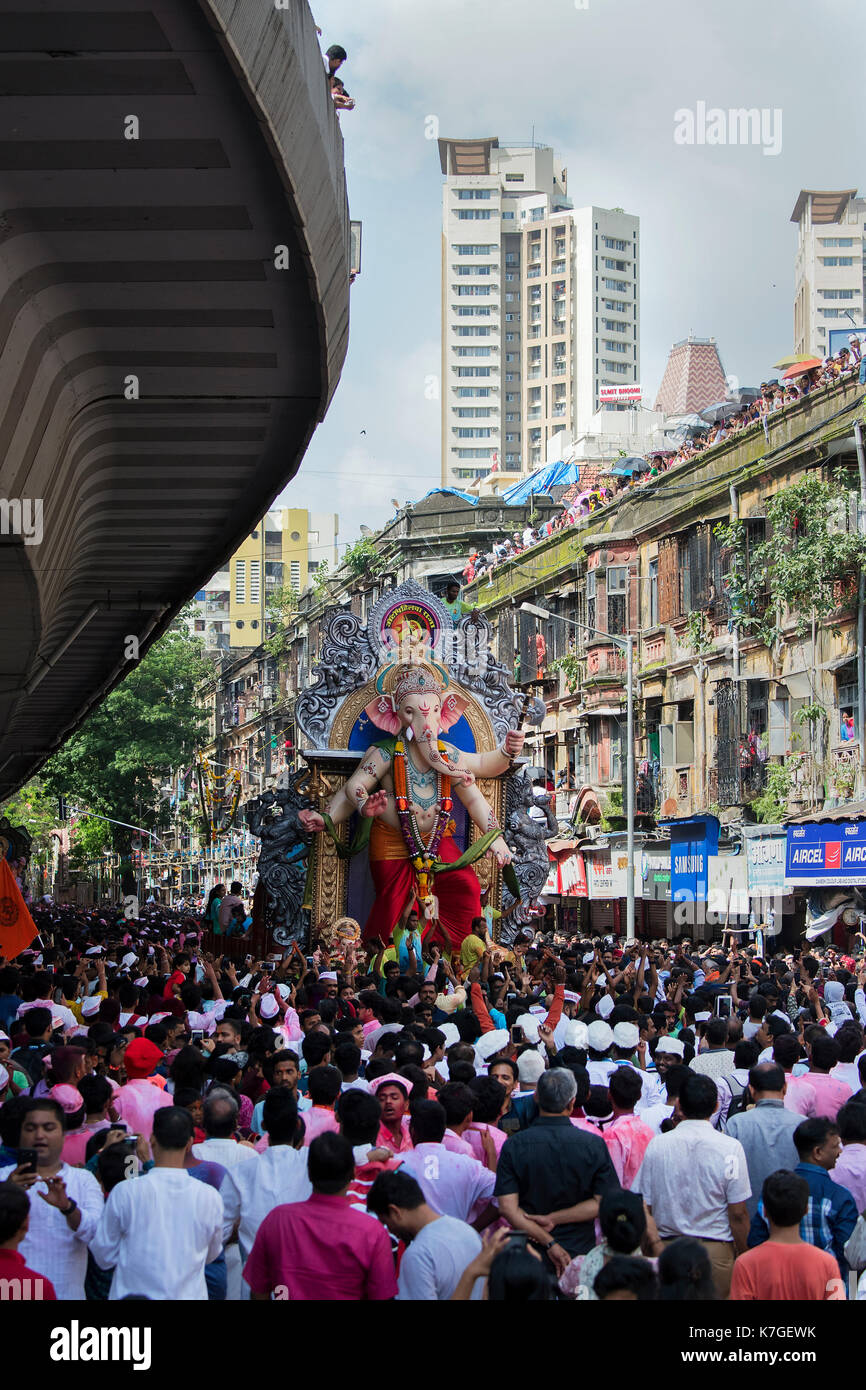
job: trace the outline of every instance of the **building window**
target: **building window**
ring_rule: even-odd
[[[459,189],[454,191],[458,200],[466,201],[479,200],[490,200],[492,192],[490,189]]]
[[[586,583],[587,626],[593,630],[596,625],[596,570],[587,572]]]
[[[459,220],[489,220],[494,214],[493,209],[458,209],[456,215]]]
[[[296,592],[300,592],[301,582],[301,562],[293,559],[290,563],[290,588]]]
[[[839,712],[839,739],[841,743],[850,743],[856,741],[859,736],[857,688],[855,671],[853,666],[842,668],[837,676],[837,704]]]
[[[823,257],[819,257],[819,262],[825,266],[849,266],[853,265],[853,257],[847,256],[827,256]]]
[[[627,627],[627,593],[628,569],[624,565],[608,568],[606,579],[607,607],[607,631],[613,635],[624,635]]]
[[[649,561],[648,572],[648,626],[652,628],[658,625],[658,559]]]
[[[235,602],[240,604],[246,603],[246,560],[236,560],[235,585]]]
[[[259,560],[250,560],[249,569],[249,603],[255,604],[260,602],[261,584],[261,564]]]
[[[836,300],[853,300],[856,291],[848,289],[819,289],[818,293],[825,299]]]

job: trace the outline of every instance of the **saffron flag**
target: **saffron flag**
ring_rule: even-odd
[[[0,862],[0,954],[10,961],[29,946],[37,934],[37,930],[11,869],[8,860],[4,857]]]

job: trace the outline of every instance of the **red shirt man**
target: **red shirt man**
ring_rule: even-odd
[[[10,1180],[0,1186],[0,1300],[56,1301],[56,1293],[53,1284],[40,1273],[28,1267],[23,1256],[18,1251],[18,1246],[28,1233],[30,1200],[24,1188],[16,1185]],[[35,1194],[33,1200],[41,1200]]]

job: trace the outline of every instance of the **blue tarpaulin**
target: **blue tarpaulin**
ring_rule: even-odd
[[[457,496],[466,501],[476,505],[478,504],[479,498],[455,488],[434,488],[422,497],[419,501],[423,501],[432,496],[439,494],[448,494]],[[417,502],[412,504],[417,506]]]
[[[579,481],[579,464],[561,461],[545,465],[526,478],[515,484],[502,494],[502,500],[508,505],[522,505],[533,495],[547,493],[551,487],[568,486]]]

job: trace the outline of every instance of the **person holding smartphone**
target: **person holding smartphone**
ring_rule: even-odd
[[[28,1099],[21,1123],[17,1164],[0,1169],[0,1184],[10,1182],[30,1197],[29,1228],[19,1247],[19,1252],[29,1266],[52,1283],[59,1299],[83,1300],[88,1246],[95,1233],[103,1208],[102,1194],[96,1178],[85,1169],[71,1167],[61,1159],[64,1140],[63,1109],[59,1103],[47,1097]]]

